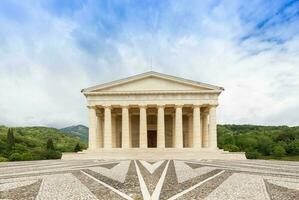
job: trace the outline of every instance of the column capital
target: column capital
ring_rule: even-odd
[[[183,104],[177,104],[176,103],[175,108],[183,108]]]
[[[199,104],[193,104],[193,108],[197,107],[201,108],[203,106]]]
[[[105,108],[111,108],[111,105],[109,104],[108,104],[101,105]]]
[[[147,104],[139,104],[138,107],[141,108],[147,108]]]
[[[127,104],[123,105],[121,105],[121,108],[129,108],[129,105]]]
[[[165,108],[165,104],[157,104],[157,108]]]

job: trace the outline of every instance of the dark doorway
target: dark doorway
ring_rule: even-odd
[[[147,134],[148,148],[156,148],[157,146],[157,131],[148,131]]]

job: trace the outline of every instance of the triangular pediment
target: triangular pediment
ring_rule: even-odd
[[[203,83],[193,81],[163,74],[155,72],[148,72],[143,74],[142,74],[112,82],[95,86],[93,87],[87,88],[83,90],[83,93],[102,92],[123,92],[154,91],[188,91],[211,90],[215,90],[220,91],[224,88]]]

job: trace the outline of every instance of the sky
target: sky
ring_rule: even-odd
[[[83,88],[152,70],[159,72],[220,86],[226,90],[221,94],[217,111],[218,122],[224,124],[246,124],[299,126],[299,0],[286,1],[278,0],[269,1],[259,0],[244,1],[230,0],[195,1],[189,0],[84,0],[42,0],[0,0],[0,124],[10,126],[49,126],[58,128],[80,124],[88,125],[86,102],[85,98],[80,92]]]

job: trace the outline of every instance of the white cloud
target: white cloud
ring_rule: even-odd
[[[244,8],[241,2],[232,4],[227,2],[213,5],[182,5],[180,1],[155,7],[151,5],[143,13],[137,5],[123,5],[124,14],[120,17],[112,4],[104,9],[95,1],[91,1],[74,12],[72,16],[61,16],[51,12],[39,4],[23,5],[26,20],[22,22],[0,15],[0,39],[2,45],[0,49],[0,124],[17,126],[42,125],[58,127],[87,122],[87,116],[84,97],[79,91],[85,87],[150,70],[150,59],[153,58],[153,69],[157,71],[222,86],[226,89],[221,96],[218,116],[221,123],[283,124],[298,125],[299,79],[299,33],[294,29],[296,17],[289,23],[280,23],[267,27],[262,31],[254,27],[258,21],[273,14],[269,10],[266,14],[258,11],[252,16],[252,7]],[[266,39],[283,35],[284,43]],[[249,35],[248,40],[241,40],[245,35]],[[250,20],[242,19],[251,16],[255,17]],[[280,6],[274,5],[273,10]]]

